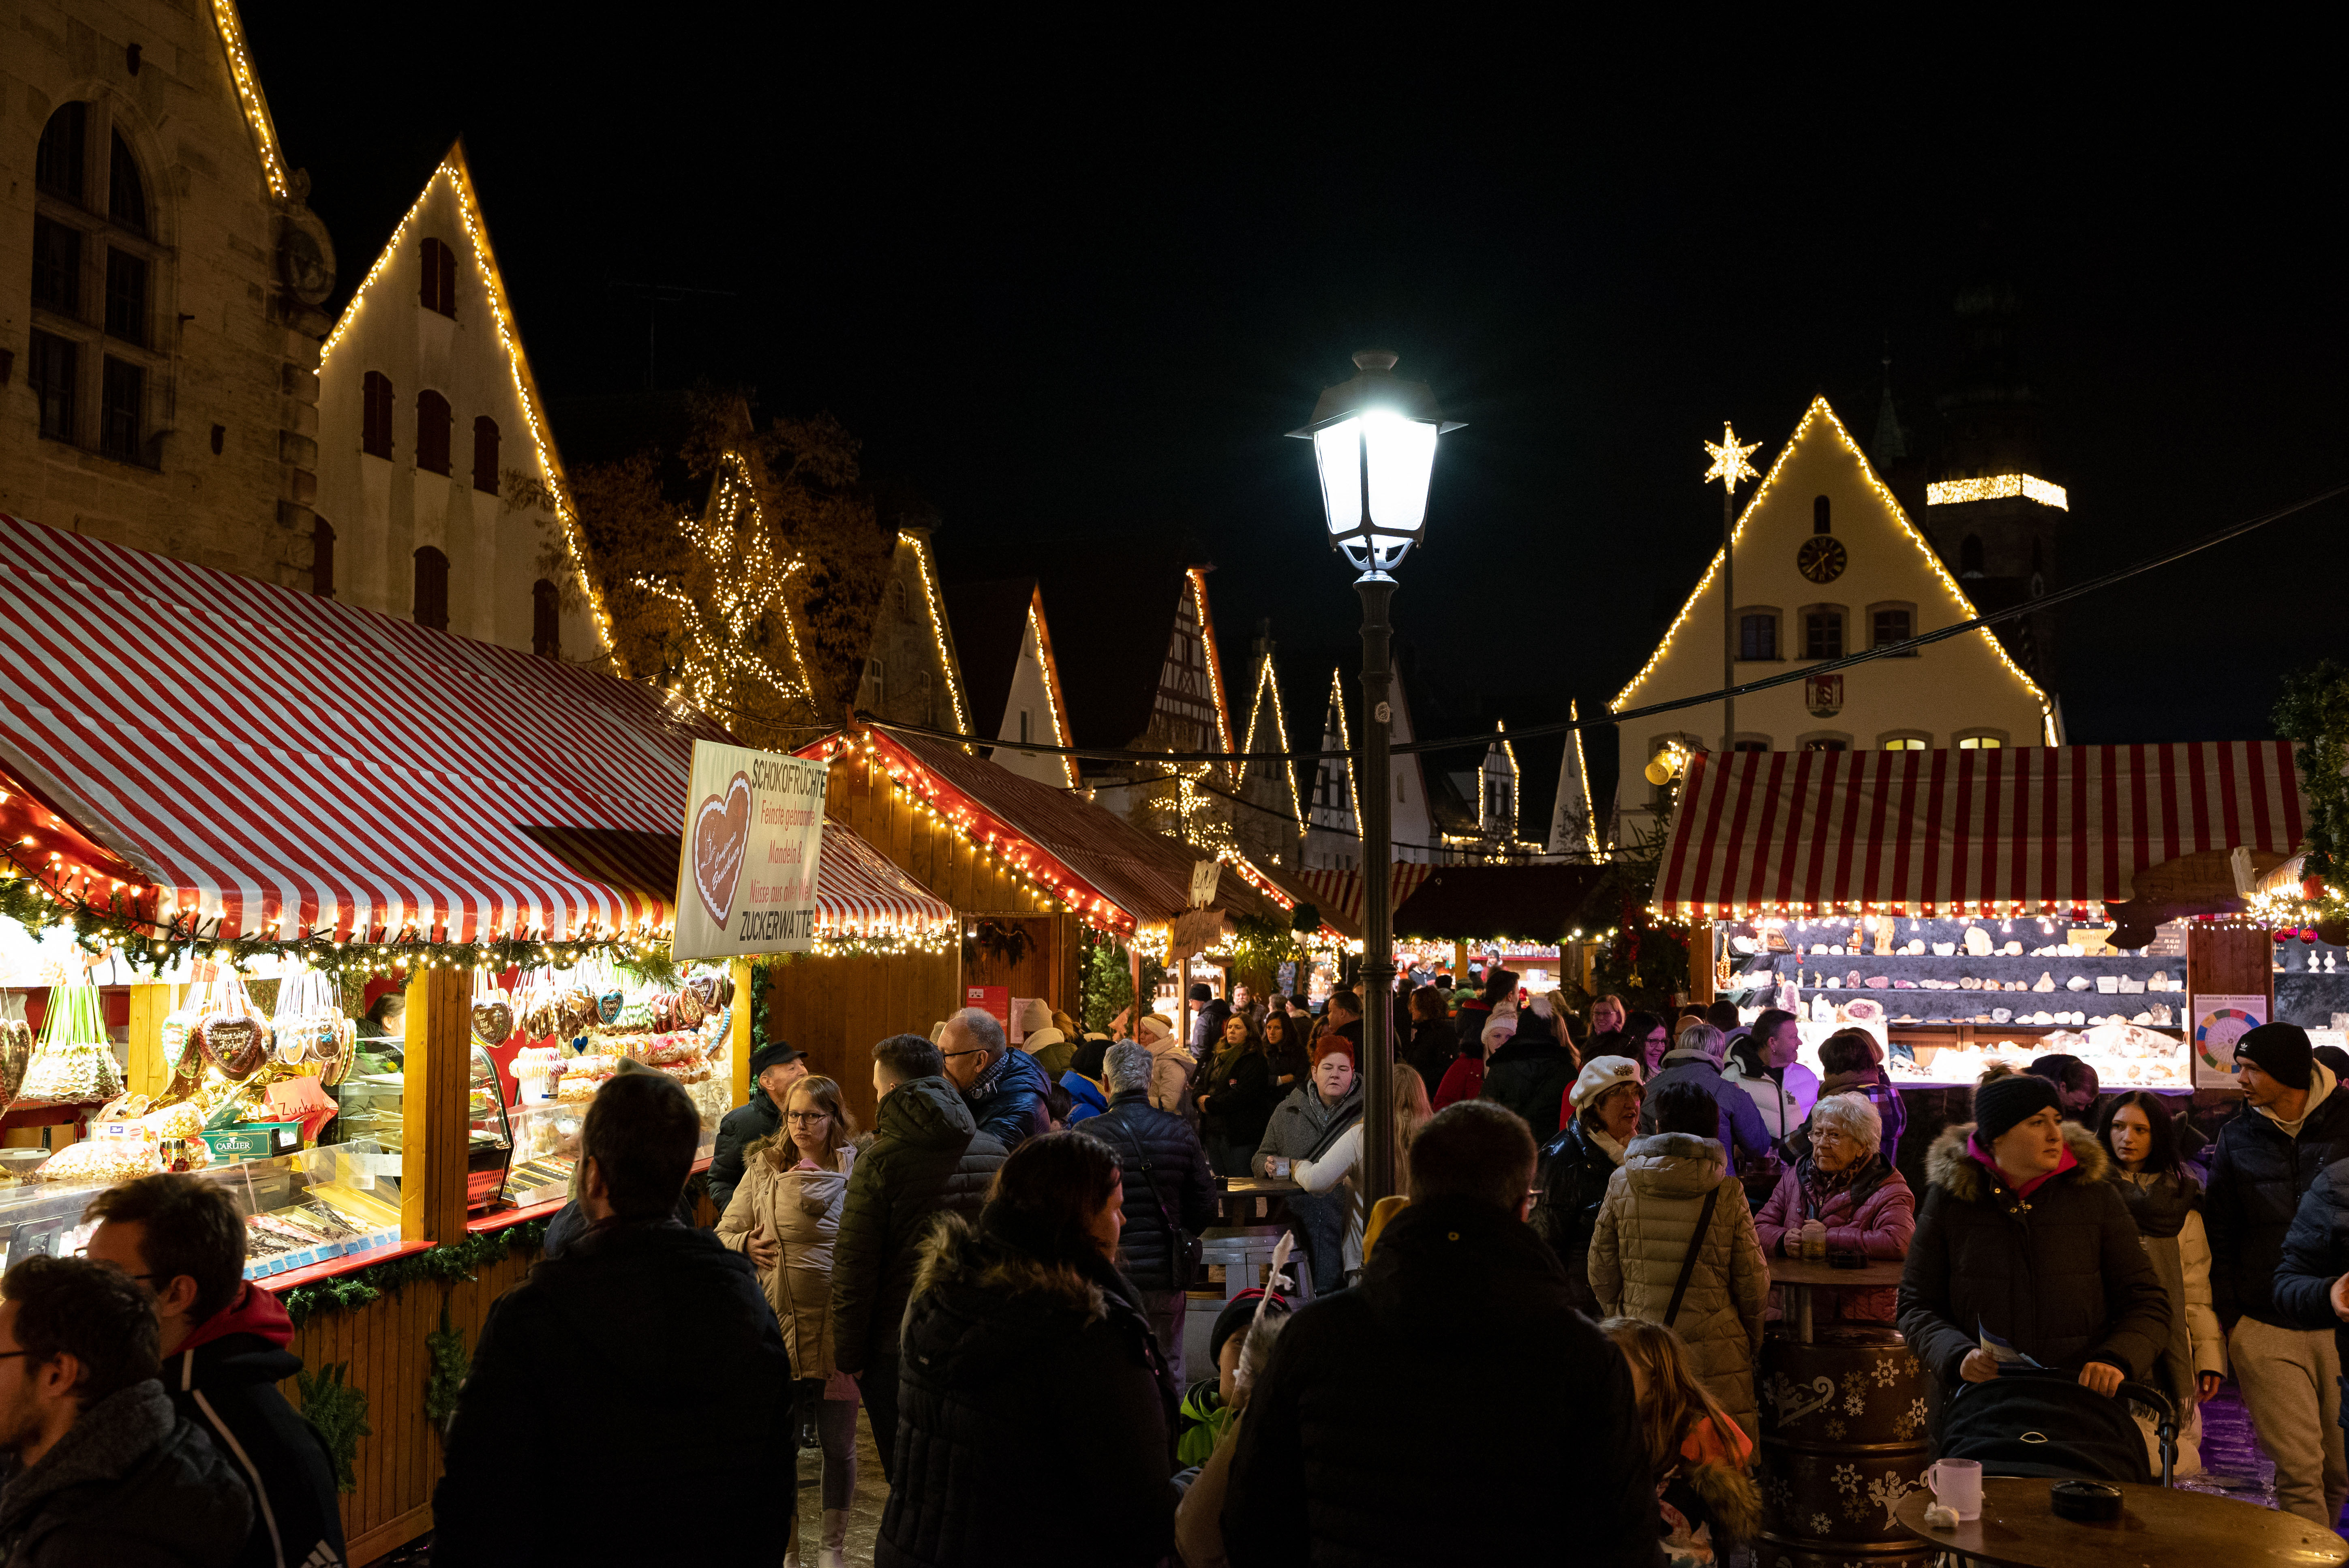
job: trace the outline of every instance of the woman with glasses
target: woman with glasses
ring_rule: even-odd
[[[749,1256],[782,1330],[803,1398],[820,1391],[815,1424],[823,1454],[821,1568],[843,1568],[845,1531],[856,1475],[854,1438],[858,1392],[854,1379],[836,1369],[830,1312],[833,1246],[855,1150],[856,1123],[842,1103],[839,1085],[828,1077],[810,1076],[790,1088],[780,1137],[759,1140],[746,1150],[744,1175],[716,1230],[720,1242]],[[792,1568],[799,1563],[795,1527],[782,1561]]]

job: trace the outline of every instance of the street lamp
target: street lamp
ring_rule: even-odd
[[[1364,1085],[1363,1199],[1366,1209],[1394,1189],[1392,1021],[1394,968],[1392,947],[1390,737],[1392,725],[1389,603],[1396,583],[1389,573],[1423,536],[1426,504],[1438,436],[1460,426],[1444,419],[1427,386],[1393,377],[1396,354],[1369,349],[1353,355],[1356,376],[1320,393],[1310,422],[1289,436],[1311,441],[1321,483],[1330,543],[1360,572],[1356,584],[1363,603],[1362,787],[1356,804],[1361,840],[1365,901],[1361,1072]]]

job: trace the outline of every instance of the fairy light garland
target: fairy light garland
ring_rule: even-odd
[[[956,732],[967,734],[972,731],[960,682],[957,662],[947,655],[948,639],[942,604],[927,548],[920,537],[908,531],[899,531],[897,543],[912,547],[936,649],[946,674],[946,683],[953,707]]]
[[[2068,494],[2064,488],[2028,474],[2011,473],[1930,483],[1925,496],[1929,506],[1964,504],[2021,496],[2058,510],[2068,510]]]
[[[1206,597],[1205,569],[1192,566],[1187,573],[1203,659],[1209,676],[1219,743],[1226,754],[1233,750],[1227,702],[1220,674],[1220,662]],[[1226,765],[1237,785],[1243,776],[1244,764],[1236,763]]]
[[[722,454],[709,516],[683,518],[678,524],[688,544],[708,566],[712,583],[710,608],[672,582],[644,576],[635,578],[636,587],[678,607],[687,640],[683,668],[666,693],[671,700],[709,712],[732,710],[738,683],[764,684],[788,701],[804,697],[805,684],[781,672],[754,650],[754,628],[771,610],[780,609],[788,626],[791,617],[783,588],[805,564],[797,555],[781,563],[739,453]],[[745,506],[750,514],[747,529],[741,522]]]
[[[1342,680],[1340,671],[1333,666],[1330,686],[1330,710],[1337,721],[1339,743],[1337,749],[1344,753],[1343,763],[1347,780],[1347,816],[1350,821],[1358,822],[1359,795],[1353,767],[1351,741],[1346,713]],[[1328,766],[1326,758],[1321,765]]]
[[[232,0],[212,0],[212,12],[243,112],[253,132],[262,163],[264,179],[271,193],[281,200],[290,197],[290,184],[271,115],[245,45],[239,15]]]
[[[1071,743],[1062,716],[1058,668],[1041,612],[1040,588],[1032,592],[1028,615],[1029,634],[1036,643],[1051,728],[1052,744],[1065,747]],[[1074,758],[1064,753],[1056,759],[1062,772],[1065,787],[1073,790],[1078,786],[1079,778]]]
[[[1270,694],[1276,749],[1285,753],[1290,747],[1271,654],[1268,652],[1259,658],[1257,688],[1251,701],[1247,737],[1241,749],[1244,753],[1255,754],[1258,715],[1262,711],[1267,693]],[[1301,823],[1307,819],[1297,785],[1294,767],[1284,762],[1279,769],[1290,798],[1292,820]]]

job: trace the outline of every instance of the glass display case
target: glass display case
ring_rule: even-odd
[[[496,1201],[502,1192],[513,1147],[512,1133],[497,1066],[477,1038],[471,1044],[468,1097],[467,1208],[478,1210]]]

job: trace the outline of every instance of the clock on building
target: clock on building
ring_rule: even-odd
[[[1839,541],[1830,536],[1814,536],[1804,541],[1797,553],[1797,568],[1807,580],[1820,584],[1831,582],[1842,574],[1847,564],[1847,551]]]

